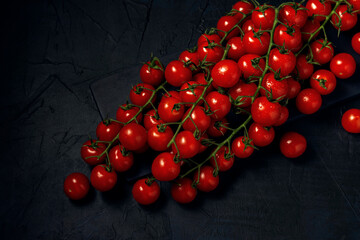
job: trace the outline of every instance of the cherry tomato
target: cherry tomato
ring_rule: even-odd
[[[223,118],[229,113],[231,108],[231,104],[230,100],[228,96],[224,94],[222,94],[216,91],[211,91],[205,98],[206,103],[207,101],[206,108],[207,111],[210,106],[210,111],[213,113],[209,116],[213,119],[218,120]]]
[[[124,172],[128,170],[132,167],[134,158],[133,155],[133,153],[126,150],[123,146],[119,145],[114,145],[109,152],[109,160],[111,165],[116,172]]]
[[[359,9],[360,11],[360,0],[348,0],[348,2],[352,5],[353,9],[353,11],[358,11],[357,14],[360,14]]]
[[[286,5],[280,9],[279,13],[279,17],[280,21],[290,26],[297,26],[298,28],[302,28],[305,24],[307,20],[308,16],[307,10],[306,9],[305,11],[304,6],[298,3],[296,4],[292,4]]]
[[[252,140],[250,139],[245,138],[244,136],[241,136],[234,139],[231,146],[232,152],[234,153],[236,157],[241,158],[248,158],[254,152],[254,148],[250,145],[252,145]]]
[[[99,140],[104,141],[111,141],[117,136],[120,131],[122,127],[120,123],[114,121],[108,120],[106,120],[99,123],[96,129],[96,135]]]
[[[285,157],[290,158],[296,158],[302,155],[305,151],[307,147],[307,142],[305,138],[305,137],[298,133],[294,132],[286,132],[282,137],[280,141],[280,148],[281,152]]]
[[[251,107],[251,113],[254,121],[264,126],[271,126],[277,122],[280,116],[280,111],[281,105],[277,102],[271,102],[264,96],[256,98]]]
[[[313,74],[310,80],[310,84],[312,88],[316,90],[322,95],[327,95],[334,91],[336,86],[336,79],[334,74],[328,70],[320,69]]]
[[[260,29],[256,28],[255,29],[254,22],[253,24],[252,20],[247,20],[243,23],[242,28],[243,33],[244,31],[244,35],[245,33],[254,31],[256,32]]]
[[[340,31],[347,31],[351,29],[356,26],[357,20],[357,13],[351,12],[350,13],[347,5],[341,5],[336,9],[336,13],[338,14],[333,14],[331,18],[333,26],[337,29],[339,29],[339,25],[338,27],[339,21],[339,17],[337,16],[340,16],[341,22]]]
[[[301,90],[301,86],[299,82],[294,80],[293,78],[287,78],[288,85],[288,89],[287,98],[292,99],[296,97],[300,91]]]
[[[107,146],[103,143],[94,141],[95,140],[88,140],[82,145],[81,150],[81,156],[82,158],[87,164],[92,165],[96,165],[103,162],[105,159],[106,155],[104,153],[98,160],[97,156],[99,156],[105,151],[106,147]]]
[[[272,28],[275,17],[275,10],[269,6],[267,5],[263,5],[255,8],[256,9],[252,12],[251,19],[254,24],[255,27],[262,30],[269,30]]]
[[[231,96],[234,105],[239,106],[243,108],[247,107],[251,105],[251,97],[243,97],[246,96],[253,96],[255,93],[257,89],[257,85],[254,83],[246,83],[242,81],[239,81],[238,83],[229,90],[229,95]]]
[[[90,186],[88,178],[83,174],[81,173],[76,172],[67,176],[64,182],[64,187],[63,185],[64,192],[70,199],[75,200],[79,200],[85,197],[87,194],[89,190]]]
[[[182,117],[184,113],[185,108],[183,104],[180,104],[181,100],[175,97],[169,97],[165,95],[164,95],[161,100],[158,107],[158,113],[160,117],[163,121],[167,123],[170,122],[175,122],[179,121]]]
[[[130,92],[130,98],[131,102],[135,105],[142,106],[144,106],[147,102],[152,96],[155,89],[152,85],[141,83],[140,83],[135,86],[134,86]],[[151,100],[151,101],[153,104],[156,98],[155,97]]]
[[[300,79],[305,80],[309,78],[313,74],[314,70],[314,66],[310,63],[308,61],[306,55],[302,54],[301,54],[297,56],[296,67],[295,71]]]
[[[215,63],[219,62],[222,58],[224,53],[224,50],[219,43],[215,43],[214,42],[207,44],[209,43],[202,44],[198,46],[198,56],[199,60],[203,61],[205,58],[206,56],[206,61],[208,62]]]
[[[134,151],[138,150],[146,146],[147,140],[147,134],[145,128],[139,124],[133,123],[129,123],[122,128],[119,134],[119,140],[120,142],[127,150]]]
[[[125,104],[122,104],[118,109],[116,115],[116,119],[121,122],[126,123],[132,119],[139,111],[139,108],[137,107]],[[140,123],[142,119],[143,116],[141,112],[137,115],[136,120],[136,122]]]
[[[352,47],[356,53],[360,54],[360,32],[358,33],[356,33],[352,38]],[[360,4],[360,1],[359,2]]]
[[[268,72],[264,77],[264,78],[262,82],[262,87],[264,87],[260,89],[260,94],[263,96],[269,96],[270,99],[270,93],[271,95],[273,100],[281,100],[285,98],[287,96],[288,92],[288,86],[287,79],[280,80],[276,80],[273,72]]]
[[[244,18],[245,15],[250,13],[254,8],[254,5],[252,3],[243,1],[240,1],[236,3],[231,7],[233,8],[231,9],[235,10],[234,13],[237,13],[233,16],[238,19],[238,21]]]
[[[99,191],[102,192],[108,191],[112,189],[115,185],[117,181],[117,175],[115,171],[113,169],[109,170],[105,164],[101,164],[94,167],[91,173],[90,177],[90,181],[93,187]]]
[[[315,90],[311,88],[306,88],[308,89],[303,89],[298,95],[296,99],[296,104],[297,108],[301,113],[306,114],[312,114],[318,111],[320,108],[322,104],[322,99],[320,94]]]
[[[169,63],[166,67],[165,72],[165,78],[167,82],[171,85],[176,87],[180,87],[182,85],[186,82],[190,81],[192,78],[192,72],[189,68],[185,66],[185,63],[178,60],[174,60]]]
[[[300,29],[296,26],[289,27],[281,24],[275,28],[274,37],[274,43],[280,46],[284,45],[286,49],[293,51],[295,51],[301,48],[302,44],[302,37]]]
[[[186,50],[180,54],[179,59],[182,62],[191,62],[190,69],[193,71],[197,70],[197,66],[199,65],[199,61],[197,52],[196,51]]]
[[[204,89],[204,87],[202,86],[197,86],[200,85],[196,82],[194,81],[190,81],[188,82],[183,84],[180,89],[180,95],[182,102],[189,103],[184,105],[188,107],[192,106],[192,103],[195,103],[202,94]],[[202,100],[197,103],[199,104],[203,103],[202,102]]]
[[[289,116],[289,112],[287,107],[283,106],[281,106],[280,112],[280,116],[278,120],[273,126],[279,126],[285,123],[287,120]]]
[[[159,61],[155,59],[153,59],[144,64],[140,70],[140,78],[143,83],[152,85],[153,86],[158,86],[164,79],[164,71],[163,67]]]
[[[204,142],[201,141],[208,139],[209,139],[208,135],[207,133],[203,133],[199,140],[200,144],[199,153],[201,153],[205,151],[208,147],[208,145],[202,143]]]
[[[244,76],[245,79],[247,79],[251,76],[261,76],[262,74],[262,70],[260,70],[265,68],[265,63],[264,59],[260,58],[260,56],[255,54],[246,54],[241,57],[240,58],[238,62],[239,67]]]
[[[228,40],[233,37],[238,36],[240,33],[240,31],[238,27],[233,28],[238,22],[239,20],[233,16],[224,16],[220,18],[217,23],[217,27],[219,36],[222,38],[225,36],[225,32],[229,32],[226,38],[224,39]]]
[[[224,136],[225,132],[226,134],[227,129],[224,127],[222,126],[227,126],[228,124],[228,122],[226,118],[224,118],[220,120],[216,120],[212,119],[209,127],[207,131],[208,135],[212,137],[219,137]]]
[[[192,81],[194,81],[198,84],[205,85],[209,84],[208,83],[206,79],[206,77],[204,73],[198,73],[194,75]],[[207,89],[204,96],[205,96],[210,92],[214,89],[213,88],[211,84]],[[199,103],[202,102],[201,100]]]
[[[200,180],[196,186],[200,191],[205,192],[209,192],[215,190],[219,183],[219,177],[218,175],[214,176],[215,169],[211,166],[202,166],[200,169],[200,176],[198,171],[195,171],[193,179],[194,179],[194,181]]]
[[[308,9],[308,13],[309,17],[315,14],[315,15],[324,15],[322,16],[316,16],[315,19],[315,20],[320,21],[326,20],[324,16],[329,15],[331,11],[331,3],[327,1],[315,0],[308,0],[306,4],[306,8]]]
[[[282,50],[277,49],[279,48],[275,48],[270,51],[269,60],[269,66],[276,72],[280,72],[280,77],[284,77],[289,75],[295,68],[296,64],[296,58],[294,54],[290,51]]]
[[[153,127],[148,131],[147,136],[147,140],[149,147],[156,151],[165,151],[169,148],[167,146],[170,141],[174,135],[172,130],[169,126],[163,125],[159,125],[154,127]]]
[[[333,58],[334,54],[334,49],[331,43],[324,40],[324,39],[320,39],[311,43],[310,48],[312,52],[313,56],[313,59],[317,62],[322,65],[328,63]]]
[[[311,34],[318,30],[320,27],[320,22],[317,20],[307,20],[307,21],[303,27],[302,29],[301,27],[302,37],[303,41],[307,42],[310,38]],[[318,35],[320,32],[319,30],[313,37],[312,39],[315,39]]]
[[[349,78],[355,73],[356,67],[356,63],[354,59],[350,54],[346,53],[341,53],[334,56],[330,63],[330,67],[331,71],[335,74],[335,76],[341,79],[344,79]]]
[[[223,146],[215,153],[215,157],[211,158],[210,161],[211,165],[216,169],[216,166],[218,166],[218,170],[222,172],[227,171],[232,167],[234,162],[234,158],[233,154],[227,147]]]
[[[192,132],[186,130],[178,133],[178,134],[175,138],[175,144],[172,144],[172,149],[176,154],[177,152],[177,148],[179,151],[180,158],[191,158],[195,156],[199,151],[200,145],[199,141],[195,138]],[[176,148],[175,146],[176,143]]]
[[[182,127],[186,130],[193,132],[197,129],[201,132],[205,132],[209,127],[210,126],[211,120],[210,116],[206,114],[204,107],[200,106],[195,106],[189,118],[184,122]],[[189,114],[190,110],[190,108],[184,115],[183,119]]]
[[[171,189],[171,194],[173,198],[176,202],[184,204],[192,202],[196,197],[197,195],[197,191],[195,187],[193,185],[193,180],[186,178],[176,179],[175,183],[172,184]]]
[[[140,204],[145,205],[149,205],[153,203],[159,198],[160,194],[160,188],[158,183],[154,181],[150,183],[148,179],[146,178],[142,178],[135,183],[132,189],[132,194],[134,199]]]
[[[275,136],[275,132],[273,127],[265,127],[255,122],[251,124],[248,131],[249,137],[251,139],[252,139],[254,145],[256,146],[263,147],[269,145],[273,141]]]
[[[227,44],[230,45],[230,49],[229,49],[227,57],[233,60],[238,61],[241,56],[243,56],[246,52],[244,46],[243,41],[241,37],[234,37],[228,40]]]
[[[178,177],[178,176],[180,172],[180,163],[175,163],[174,159],[175,155],[168,152],[163,152],[158,155],[153,161],[151,170],[153,175],[157,180],[162,181],[169,181],[173,180]]]
[[[159,116],[154,109],[150,109],[144,116],[144,126],[146,130],[148,130],[153,127],[165,123]]]
[[[351,133],[360,133],[360,110],[358,109],[349,109],[343,114],[341,122],[342,125],[345,130]]]
[[[235,61],[227,59],[226,60],[222,60],[217,63],[214,67],[211,72],[211,75],[213,79],[217,86],[225,88],[229,88],[235,85],[239,80],[241,75],[241,71],[238,65]]]
[[[219,35],[215,33],[205,34],[207,33],[203,34],[199,37],[199,38],[197,42],[197,44],[200,48],[201,45],[207,45],[209,43],[213,42],[219,44],[220,44],[221,39]],[[201,60],[204,58],[198,58]]]
[[[261,32],[263,33],[255,32],[246,32],[243,38],[243,45],[246,52],[251,54],[264,55],[267,53],[270,42],[270,34],[267,32]]]

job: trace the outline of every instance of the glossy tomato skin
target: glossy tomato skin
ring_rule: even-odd
[[[195,138],[192,132],[185,130],[180,132],[179,132],[177,136],[175,138],[175,143],[177,147],[177,149],[176,148],[174,144],[172,144],[172,149],[175,154],[177,153],[178,148],[180,157],[185,159],[194,157],[199,151],[200,145],[199,141]]]
[[[205,151],[208,147],[207,145],[202,143],[203,140],[209,139],[209,137],[207,133],[206,132],[202,134],[199,140],[200,144],[199,153],[201,153]]]
[[[356,33],[352,38],[352,43],[351,41],[352,47],[356,53],[360,54],[360,32]],[[359,2],[360,4],[360,1]]]
[[[158,107],[158,113],[160,117],[163,121],[167,123],[170,122],[176,122],[180,120],[184,114],[184,110],[185,108],[183,104],[180,104],[181,100],[175,97],[169,97],[165,95],[164,95],[161,100]],[[177,110],[173,107],[178,106]]]
[[[275,48],[270,51],[269,62],[269,66],[276,72],[280,72],[280,76],[283,77],[287,76],[295,69],[296,63],[296,58],[294,54],[290,51],[284,52],[281,51],[277,48]]]
[[[64,187],[63,185],[64,192],[70,199],[75,200],[79,200],[84,198],[87,194],[89,190],[90,186],[88,178],[83,174],[81,173],[76,172],[71,174],[67,176],[64,182]]]
[[[353,7],[353,11],[356,11],[360,10],[360,0],[348,0],[348,1]],[[357,14],[360,14],[358,11]]]
[[[271,102],[264,96],[256,98],[251,107],[251,113],[254,121],[264,126],[271,126],[277,122],[280,116],[280,111],[281,105],[277,102]]]
[[[270,72],[265,75],[263,80],[262,83],[262,87],[264,87],[260,89],[260,94],[263,96],[269,96],[269,100],[270,98],[270,93],[271,91],[273,101],[274,100],[280,100],[285,99],[288,93],[288,86],[287,79],[280,80],[276,80],[273,72]]]
[[[236,85],[229,89],[229,94],[231,97],[234,105],[244,108],[250,106],[251,104],[251,97],[241,97],[244,96],[253,96],[255,93],[257,89],[257,85],[254,83],[246,83],[240,80]]]
[[[287,107],[285,106],[281,106],[280,111],[280,116],[278,120],[273,126],[279,126],[285,123],[287,120],[289,116],[289,112]]]
[[[292,99],[296,97],[300,91],[301,90],[301,86],[300,83],[292,78],[288,78],[287,80],[288,84],[288,89],[287,98]]]
[[[117,136],[120,131],[122,127],[120,123],[112,121],[103,121],[99,123],[96,129],[96,135],[99,140],[104,141],[111,141]]]
[[[310,47],[313,55],[313,59],[317,62],[322,65],[328,63],[333,58],[334,54],[334,49],[331,43],[324,45],[324,39],[320,39],[311,43]]]
[[[315,72],[310,79],[310,83],[311,87],[317,91],[322,95],[327,95],[334,91],[336,86],[336,79],[335,75],[331,72],[327,70],[323,69],[320,69]]]
[[[255,54],[246,54],[241,57],[240,58],[238,62],[239,67],[242,72],[245,79],[247,79],[251,76],[261,76],[262,74],[262,70],[260,70],[265,68],[265,63],[264,59],[260,59],[258,64],[261,69],[253,67],[252,60],[254,60],[258,58],[260,58],[260,56]]]
[[[205,101],[207,102],[206,108],[207,110],[210,106],[210,110],[213,114],[210,115],[211,118],[217,120],[222,119],[229,113],[231,108],[231,104],[230,100],[228,96],[224,94],[222,94],[216,91],[212,91],[205,97]]]
[[[198,70],[197,69],[198,64],[199,66],[199,61],[197,52],[195,50],[195,52],[187,50],[185,50],[180,54],[179,59],[182,62],[189,62],[193,63],[189,66],[192,71]]]
[[[201,45],[207,45],[210,41],[210,43],[213,42],[219,44],[221,40],[220,36],[219,35],[215,33],[211,34],[204,34],[206,33],[202,34],[199,38],[197,42],[197,44],[200,48]],[[201,60],[202,60],[202,58],[198,58]]]
[[[336,10],[336,13],[338,14],[333,14],[331,18],[333,25],[336,29],[340,29],[339,28],[337,25],[339,22],[339,17],[340,15],[341,23],[340,31],[347,31],[355,27],[357,22],[357,13],[349,13],[349,10],[347,5],[345,3],[344,5],[340,5]]]
[[[206,79],[206,75],[203,73],[198,73],[194,75],[192,81],[196,82],[198,84],[205,85],[209,84],[208,83]],[[209,92],[213,90],[213,88],[211,84],[207,89],[204,96],[206,96]],[[201,100],[199,103],[202,102]]]
[[[275,135],[275,131],[273,127],[265,127],[255,122],[251,124],[248,131],[249,137],[251,139],[252,139],[254,145],[256,146],[263,147],[269,145],[274,139]]]
[[[193,180],[192,180],[188,178],[181,178],[174,181],[176,182],[172,184],[171,189],[171,194],[173,198],[176,202],[184,204],[192,202],[196,197],[197,195],[197,190],[193,185]]]
[[[320,26],[320,22],[317,20],[307,20],[307,21],[303,27],[301,28],[302,36],[303,41],[307,42],[310,38],[311,34],[315,32]],[[319,30],[313,37],[312,39],[315,39],[318,35],[320,32]]]
[[[241,37],[234,37],[228,40],[227,44],[230,45],[230,49],[229,49],[227,57],[235,61],[238,61],[240,57],[244,55],[246,52],[245,48],[244,47],[243,41]]]
[[[341,123],[343,127],[347,132],[354,133],[360,133],[360,109],[349,109],[343,114],[342,118]]]
[[[105,150],[106,149],[106,145],[103,143],[100,142],[96,144],[94,140],[88,140],[82,145],[81,150],[81,156],[84,161],[88,164],[92,166],[103,162],[104,161],[106,156],[105,154],[101,157],[98,159],[97,160],[97,156],[101,155]]]
[[[329,15],[331,11],[331,3],[327,1],[321,2],[323,1],[317,0],[309,0],[306,4],[306,8],[308,9],[308,13],[309,17],[315,14],[318,15]],[[323,16],[316,16],[314,20],[321,21],[325,20],[325,17]]]
[[[142,178],[135,183],[132,189],[132,194],[134,199],[140,204],[145,205],[149,205],[155,202],[159,198],[160,194],[160,188],[159,184],[155,181],[148,185],[147,183],[148,179],[146,178]]]
[[[123,146],[119,145],[114,145],[109,152],[109,160],[111,165],[116,172],[124,172],[128,170],[132,167],[134,161],[134,157],[132,152],[126,151]]]
[[[307,142],[305,138],[305,137],[298,133],[294,132],[288,132],[283,135],[280,141],[280,149],[283,155],[288,158],[296,158],[302,155],[305,151],[307,147]]]
[[[247,20],[243,23],[242,28],[243,33],[244,31],[244,35],[245,33],[254,31],[256,32],[260,29],[256,28],[255,27],[255,26],[253,22],[251,21],[253,20]]]
[[[144,120],[143,123],[146,130],[148,130],[153,127],[161,124],[165,123],[158,115],[158,113],[156,116],[156,111],[154,109],[150,109],[144,116]]]
[[[198,46],[198,52],[197,50],[199,60],[202,61],[206,58],[206,61],[209,62],[216,63],[220,61],[221,60],[224,53],[224,49],[221,46],[213,45],[205,43]]]
[[[233,11],[234,9],[236,14],[233,16],[238,19],[238,21],[242,19],[247,14],[248,14],[254,9],[254,5],[250,2],[238,1],[240,2],[235,3],[232,7]]]
[[[311,88],[306,88],[308,89],[303,89],[298,95],[296,99],[296,104],[297,108],[301,113],[306,114],[312,114],[318,111],[320,108],[322,104],[322,99],[320,94],[315,90]]]
[[[291,51],[296,51],[300,47],[301,49],[302,43],[302,37],[301,32],[299,28],[295,26],[292,26],[293,30],[295,31],[290,34],[286,32],[290,30],[287,29],[289,28],[283,25],[279,25],[275,28],[274,37],[274,43],[280,46],[285,46],[285,48]]]
[[[251,19],[257,29],[268,30],[272,28],[275,17],[275,11],[273,8],[262,6],[258,7],[257,6],[253,12],[252,11]],[[261,7],[266,9],[263,12],[260,8]]]
[[[314,67],[310,62],[309,64],[305,54],[299,54],[297,58],[295,71],[300,79],[305,80],[309,78],[310,78],[314,71]]]
[[[356,63],[354,59],[350,54],[346,53],[341,53],[334,56],[330,63],[330,68],[337,78],[344,79],[349,78],[355,73],[356,67]]]
[[[149,130],[147,134],[147,140],[149,147],[156,151],[165,151],[169,148],[167,146],[170,141],[174,135],[172,129],[168,126],[156,126],[149,129]],[[160,129],[163,128],[165,129]]]
[[[134,151],[141,149],[146,146],[147,142],[147,134],[145,129],[142,125],[134,123],[129,123],[122,128],[119,134],[119,140],[120,142],[127,150]]]
[[[300,9],[305,7],[300,4],[289,4],[291,5],[286,5],[280,9],[279,13],[279,17],[280,21],[290,26],[296,25],[298,28],[302,28],[305,24],[307,20],[308,16],[307,10],[302,9]]]
[[[129,95],[130,100],[134,105],[143,106],[147,103],[147,102],[152,96],[155,89],[152,85],[148,84],[140,83],[135,86],[134,86],[130,92],[130,97]],[[153,99],[151,101],[153,104],[156,99],[154,96]]]
[[[195,103],[202,94],[204,90],[204,86],[196,86],[196,85],[200,84],[194,81],[190,81],[188,82],[183,84],[180,89],[180,95],[182,102],[188,103],[190,104],[184,104],[189,107],[193,105],[190,103]],[[202,102],[203,101],[199,101],[198,104],[201,104]]]
[[[121,122],[126,123],[132,119],[139,111],[139,108],[134,106],[129,107],[127,104],[124,104],[118,108],[116,115],[116,119]],[[143,117],[142,113],[141,113],[137,115],[136,120],[139,124],[142,120],[142,116]]]
[[[178,177],[178,176],[180,172],[180,163],[175,163],[174,159],[175,155],[168,152],[163,152],[158,155],[153,161],[151,170],[153,175],[157,180],[162,181],[169,181],[173,180]]]
[[[190,68],[186,67],[184,63],[178,60],[174,60],[169,63],[166,67],[165,72],[165,78],[167,82],[171,85],[176,87],[180,87],[182,85],[186,82],[190,81],[192,78],[192,72]]]
[[[238,65],[235,61],[227,59],[218,62],[211,71],[211,75],[213,79],[217,86],[225,88],[230,88],[234,86],[239,80],[241,75],[241,71]]]
[[[212,119],[209,127],[207,131],[208,135],[212,137],[219,137],[224,136],[224,135],[227,131],[227,129],[220,125],[218,124],[220,123],[225,126],[228,125],[228,122],[226,118],[224,118],[220,120],[216,120]]]
[[[107,168],[105,164],[101,164],[93,168],[93,169],[91,173],[90,180],[93,187],[97,190],[101,192],[109,191],[110,190],[114,187],[117,181],[117,176],[116,172],[112,169],[109,171],[105,168]]]
[[[206,114],[204,107],[200,106],[195,106],[190,116],[184,123],[182,127],[186,130],[193,132],[197,129],[201,132],[205,132],[209,127],[211,122],[211,120],[210,116]],[[190,110],[189,108],[186,113],[184,115],[183,119],[189,114]],[[195,122],[195,126],[194,124]]]
[[[268,32],[264,32],[261,34],[254,32],[246,32],[243,38],[243,42],[244,48],[247,53],[260,55],[264,55],[267,53],[270,42],[270,35]]]
[[[158,62],[154,63],[156,64],[157,68],[154,68],[149,66],[150,62],[148,62],[142,66],[140,70],[140,78],[143,83],[152,85],[153,86],[158,86],[164,79],[164,70],[161,64]]]
[[[224,146],[223,146],[215,153],[215,157],[211,158],[210,161],[211,165],[216,169],[216,167],[217,165],[220,172],[228,171],[233,166],[234,162],[234,157],[232,152],[228,150],[228,148]]]
[[[193,180],[196,181],[199,179],[199,183],[196,186],[200,191],[205,192],[209,192],[215,190],[216,188],[219,184],[219,176],[214,176],[214,171],[215,169],[211,166],[202,166],[200,169],[200,176],[196,170],[194,174]]]
[[[252,140],[248,139],[247,140],[244,136],[240,136],[240,137],[235,138],[232,143],[231,148],[232,152],[234,153],[236,157],[241,158],[241,159],[250,157],[253,153],[254,152],[254,148],[253,147],[248,145],[248,146],[245,147],[245,142],[249,140],[252,145]]]
[[[240,33],[240,32],[239,28],[235,27],[232,31],[231,29],[237,24],[239,20],[236,17],[232,16],[224,16],[220,18],[217,23],[217,27],[215,27],[219,30],[218,33],[219,35],[222,39],[225,35],[225,32],[227,32],[231,30],[225,39],[225,40],[229,40],[231,38],[239,35]]]

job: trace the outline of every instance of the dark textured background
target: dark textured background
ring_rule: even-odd
[[[125,98],[132,84],[139,81],[125,69],[139,69],[139,62],[147,60],[151,52],[160,57],[172,54],[194,45],[199,35],[206,27],[215,26],[217,19],[232,7],[233,1],[200,0],[196,1],[122,0],[66,0],[60,1],[13,1],[10,5],[2,6],[4,20],[1,37],[1,88],[0,122],[1,134],[0,203],[1,239],[351,239],[360,239],[360,136],[345,132],[340,125],[341,114],[350,107],[360,107],[360,98],[355,98],[335,105],[317,114],[299,119],[279,129],[277,137],[287,130],[295,130],[305,135],[309,142],[307,152],[297,160],[288,160],[280,155],[277,145],[278,140],[246,161],[238,160],[233,168],[227,174],[222,174],[219,188],[212,193],[199,195],[193,204],[186,206],[177,205],[170,197],[167,184],[161,184],[162,192],[160,200],[151,207],[141,207],[131,198],[131,185],[120,176],[120,182],[112,192],[102,194],[92,190],[88,199],[79,203],[69,201],[63,193],[62,187],[64,178],[73,171],[80,171],[89,176],[91,170],[80,158],[79,150],[88,133],[94,136],[97,123],[101,120],[98,107],[108,105],[104,101],[107,87],[100,82],[116,73],[123,76],[117,92],[108,95],[114,99]],[[349,46],[349,42],[344,40],[342,45]],[[136,159],[140,161],[152,161],[148,159]]]

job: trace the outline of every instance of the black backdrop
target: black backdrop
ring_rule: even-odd
[[[193,46],[201,33],[206,27],[215,26],[218,18],[232,7],[233,1],[200,0],[196,1],[124,0],[113,1],[65,0],[61,1],[41,0],[21,2],[13,1],[5,10],[1,42],[1,145],[1,163],[0,172],[1,194],[0,215],[2,239],[360,239],[360,136],[347,133],[340,126],[341,115],[347,108],[360,106],[360,98],[353,98],[311,116],[301,118],[279,129],[275,143],[259,152],[246,161],[237,160],[232,170],[222,175],[219,188],[212,193],[199,195],[194,203],[184,207],[171,200],[168,184],[161,184],[162,194],[158,202],[152,206],[146,207],[139,206],[131,197],[131,184],[120,175],[120,182],[113,191],[103,194],[93,191],[86,200],[78,203],[69,201],[62,191],[63,180],[70,172],[79,171],[89,176],[91,169],[81,160],[79,151],[88,134],[95,135],[96,124],[101,120],[97,100],[89,86],[112,73],[120,74],[146,60],[151,52],[160,57],[168,55]],[[304,156],[293,161],[280,156],[277,144],[279,136],[286,130],[298,131],[307,137],[309,146]],[[126,96],[132,83],[139,82],[138,78],[125,77],[124,88],[119,89],[118,95]]]

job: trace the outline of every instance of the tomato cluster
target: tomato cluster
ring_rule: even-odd
[[[337,87],[337,78],[344,79],[351,77],[355,71],[356,65],[353,57],[346,53],[335,54],[334,47],[322,30],[325,24],[330,21],[338,31],[347,31],[355,26],[357,19],[355,10],[360,8],[356,0],[352,6],[343,1],[331,1],[309,0],[305,6],[297,3],[283,3],[278,8],[267,4],[255,6],[247,1],[241,1],[234,4],[229,14],[220,18],[215,29],[210,29],[200,36],[194,49],[186,50],[180,54],[179,58],[164,66],[157,57],[153,57],[143,65],[140,71],[141,82],[132,88],[129,95],[130,103],[121,105],[116,114],[116,119],[110,119],[100,122],[96,130],[97,140],[86,141],[81,148],[81,156],[87,164],[94,166],[90,178],[91,185],[99,191],[109,191],[116,185],[118,173],[128,171],[137,159],[137,154],[149,151],[157,152],[157,156],[153,159],[151,170],[152,175],[136,181],[132,190],[133,197],[139,203],[145,205],[154,203],[160,196],[160,182],[172,181],[171,194],[175,201],[182,203],[192,202],[196,197],[197,191],[208,192],[218,188],[220,176],[219,172],[229,171],[238,159],[248,159],[256,149],[270,145],[274,141],[276,128],[286,122],[289,116],[287,105],[289,100],[294,99],[298,110],[304,114],[312,114],[318,111],[322,104],[322,95],[331,94]],[[295,158],[301,156],[306,150],[307,142],[304,136],[295,132],[287,132],[280,140],[280,150],[286,158]],[[64,191],[72,199],[80,199],[86,195],[90,186],[89,181],[83,174],[75,173],[67,177],[64,184]],[[345,129],[350,132],[360,132],[359,111],[354,110],[344,115],[342,122]],[[359,52],[360,37],[356,34],[352,42],[355,51]],[[238,115],[236,122],[232,120],[234,114]],[[325,68],[329,62],[330,70]],[[244,120],[240,125],[238,119]]]

